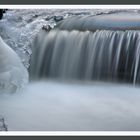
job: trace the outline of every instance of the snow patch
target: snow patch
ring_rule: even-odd
[[[28,80],[28,73],[26,69],[23,65],[20,59],[16,53],[3,41],[1,37],[0,38],[0,90],[2,93],[9,92],[14,92],[18,90],[26,84],[27,84]]]

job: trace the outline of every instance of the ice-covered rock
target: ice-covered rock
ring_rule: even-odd
[[[1,37],[0,38],[0,92],[8,92],[12,93],[18,90],[25,85],[28,81],[28,73],[26,69],[23,65],[20,59],[16,53],[3,41]]]
[[[7,125],[5,124],[5,120],[1,115],[0,118],[0,131],[8,131]]]

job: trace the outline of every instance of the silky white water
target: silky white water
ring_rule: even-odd
[[[70,79],[89,80],[87,81],[94,80],[124,82],[136,84],[139,84],[140,80],[140,72],[139,68],[140,68],[139,62],[140,54],[140,30],[135,31],[131,30],[122,31],[100,30],[94,31],[96,32],[86,31],[83,32],[76,30],[69,31],[65,30],[59,30],[55,29],[49,32],[41,31],[38,36],[37,36],[33,45],[33,52],[31,57],[30,66],[30,75],[31,79],[49,78],[60,79]]]
[[[5,121],[8,126],[8,130],[14,130],[18,131],[23,130],[36,130],[40,131],[55,130],[101,130],[140,130],[140,111],[139,113],[140,107],[140,88],[128,85],[124,85],[105,83],[96,82],[90,83],[76,82],[44,81],[40,82],[30,83],[26,89],[22,93],[16,94],[4,94],[0,95],[0,107],[1,105],[0,113],[5,117]]]

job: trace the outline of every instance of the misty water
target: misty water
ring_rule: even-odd
[[[36,130],[40,131],[55,130],[70,130],[68,131],[77,130],[136,130],[140,130],[140,124],[139,120],[140,116],[139,108],[140,104],[139,99],[140,101],[140,88],[129,85],[112,84],[106,83],[97,82],[89,83],[69,82],[48,80],[46,81],[30,83],[27,87],[23,92],[10,95],[5,94],[0,96],[0,104],[1,108],[0,113],[5,117],[6,123],[8,126],[8,130],[17,130],[15,131],[24,130]]]
[[[21,59],[23,64],[22,67],[17,66],[24,77],[22,70],[24,71],[23,65],[29,69],[29,83],[15,93],[5,94],[5,92],[1,92],[0,97],[0,115],[4,117],[9,131],[36,130],[41,131],[70,130],[68,131],[77,130],[110,130],[140,130],[140,93],[140,89],[139,85],[140,79],[139,65],[140,49],[139,41],[140,37],[139,11],[127,12],[115,12],[112,10],[103,12],[94,10],[80,11],[77,12],[65,10],[49,10],[46,18],[46,11],[27,10],[23,11],[17,10],[11,10],[4,15],[4,19],[0,21],[1,35],[5,42],[15,50]],[[57,25],[51,32],[40,30],[43,24],[54,26]],[[59,13],[65,20],[61,21],[57,24],[53,17],[55,13]],[[16,80],[18,79],[17,85],[20,84],[23,78],[14,76]],[[12,16],[16,14],[16,18]],[[11,28],[7,28],[8,24]],[[20,26],[22,30],[18,30]],[[9,35],[11,34],[15,34],[15,36]],[[17,74],[15,70],[14,74]],[[10,58],[8,62],[10,63]],[[9,83],[12,78],[10,78]]]

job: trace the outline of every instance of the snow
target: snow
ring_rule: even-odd
[[[26,69],[23,65],[20,59],[16,53],[3,41],[1,37],[0,38],[0,91],[1,93],[6,92],[14,92],[16,91],[22,87],[26,84],[27,84],[28,80],[28,73]]]

